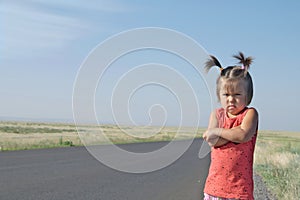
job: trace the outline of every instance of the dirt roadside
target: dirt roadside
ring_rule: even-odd
[[[270,192],[267,188],[264,182],[261,177],[257,174],[254,174],[254,199],[257,200],[277,200]]]

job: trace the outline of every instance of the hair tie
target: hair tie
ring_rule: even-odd
[[[215,66],[219,67],[219,68],[222,73],[223,68],[220,63],[217,59],[217,58],[211,55],[210,54],[210,59],[206,61],[208,62],[205,63],[205,69],[207,73],[213,66]]]
[[[241,64],[241,69],[248,71],[249,68],[253,60],[253,58],[251,57],[245,57],[243,53],[241,52],[240,51],[238,55],[233,55],[233,57],[239,60],[239,64]]]
[[[224,70],[217,58],[211,55],[210,56],[210,60],[209,58],[205,64],[205,68],[204,66],[206,72],[207,72],[214,66],[220,67],[219,68],[222,76],[223,75],[226,73],[226,72],[228,68],[227,66]],[[240,69],[246,70],[245,71],[246,74],[248,70],[253,59],[252,57],[245,57],[243,53],[241,52],[240,51],[238,55],[233,55],[233,57],[239,60],[239,64],[241,64]],[[234,66],[229,66],[232,68],[230,68],[231,70]],[[236,66],[240,66],[238,65],[234,65]]]

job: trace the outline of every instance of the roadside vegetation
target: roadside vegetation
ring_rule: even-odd
[[[284,132],[264,131],[260,131],[255,152],[255,171],[262,177],[271,193],[275,195],[277,199],[289,200],[292,199],[300,199],[300,133],[292,132]]]
[[[37,123],[15,122],[0,122],[0,151],[22,150],[31,149],[45,148],[62,147],[71,146],[80,144],[80,140],[76,134],[76,127],[72,125],[56,124]]]
[[[100,126],[84,125],[77,127],[72,124],[46,123],[10,122],[0,122],[0,151],[23,150],[29,149],[48,148],[74,146],[106,144],[112,143],[115,144],[162,141],[170,141],[174,139],[175,135],[177,135],[177,139],[189,139],[194,138],[195,130],[192,128],[187,127],[183,128],[179,135],[177,132],[179,128],[173,127],[166,127],[161,129],[157,128],[141,127],[132,127],[112,125],[102,125]],[[203,130],[199,129],[196,134],[196,137],[200,137]]]

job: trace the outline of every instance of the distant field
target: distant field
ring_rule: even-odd
[[[261,175],[269,188],[273,194],[275,194],[278,199],[290,200],[291,199],[300,199],[300,132],[290,132],[264,131],[260,131],[259,136],[257,142],[255,153],[255,171]]]
[[[81,126],[77,127],[72,124],[46,123],[12,122],[0,122],[0,150],[4,151],[11,150],[20,150],[40,148],[47,148],[67,146],[82,146],[84,144],[94,145],[95,144],[106,144],[107,142],[104,137],[107,137],[113,144],[144,142],[165,141],[169,141],[173,139],[177,133],[178,129],[175,127],[166,127],[156,130],[155,128],[139,127],[119,127],[115,125],[85,126]],[[180,136],[176,139],[186,139],[193,138],[195,133],[194,129],[186,127],[181,130]],[[199,129],[195,135],[199,138],[205,129]],[[80,135],[76,132],[78,127]],[[79,136],[81,136],[83,140],[81,140]],[[104,135],[100,133],[103,131]]]

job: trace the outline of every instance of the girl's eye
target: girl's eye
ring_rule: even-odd
[[[222,95],[228,97],[230,95],[226,93]]]

